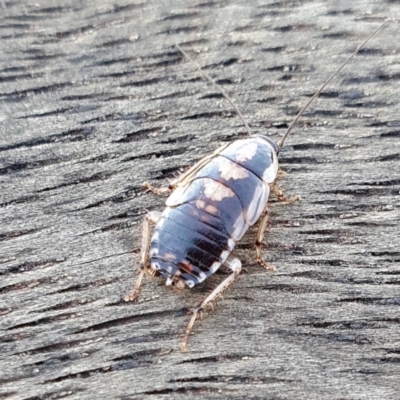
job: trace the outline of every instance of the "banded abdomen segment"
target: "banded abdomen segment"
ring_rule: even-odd
[[[244,215],[242,202],[233,190],[219,181],[208,177],[194,177],[184,186],[177,188],[167,200],[167,206],[155,228],[155,232],[152,238],[150,250],[151,264],[153,269],[158,271],[165,279],[174,281],[175,278],[183,279],[187,285],[191,287],[201,282],[216,271],[225,261],[233,249],[237,239],[241,238],[248,228]]]
[[[176,277],[182,278],[190,288],[203,281],[217,270],[226,259],[234,247],[235,243],[228,235],[220,218],[206,211],[210,209],[201,202],[192,201],[186,202],[175,207],[167,207],[164,211],[160,220],[157,224],[151,241],[150,254],[152,268],[158,271],[166,279]]]
[[[223,228],[230,238],[236,241],[242,237],[248,227],[244,218],[242,203],[233,190],[219,181],[208,177],[195,177],[184,186],[178,187],[166,201],[167,207],[176,207],[185,203],[192,203],[195,207],[204,211],[220,220]],[[200,175],[202,170],[198,171]]]

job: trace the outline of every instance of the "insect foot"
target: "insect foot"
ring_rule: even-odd
[[[276,182],[273,182],[270,186],[273,192],[277,198],[279,202],[286,204],[289,204],[296,201],[301,201],[301,197],[299,196],[298,195],[290,198],[285,197],[282,191],[279,186]]]
[[[252,262],[253,265],[258,264],[265,269],[270,272],[273,273],[277,271],[277,269],[275,266],[271,265],[264,261],[261,257],[257,257],[255,261]]]
[[[164,194],[169,194],[171,191],[170,187],[157,188],[153,186],[149,183],[144,181],[143,186],[148,190],[146,191],[150,191],[160,196]]]
[[[278,177],[281,178],[286,177],[287,175],[287,173],[281,169],[279,169],[278,172]]]
[[[180,350],[183,352],[187,351],[187,344],[195,322],[198,317],[201,319],[202,317],[202,311],[208,306],[228,288],[233,282],[241,272],[241,261],[231,255],[227,259],[224,264],[227,267],[231,270],[231,274],[214,289],[198,306],[194,308],[192,316],[188,324],[186,329],[184,338],[180,347]]]
[[[134,288],[131,293],[127,294],[124,298],[125,301],[127,302],[136,300],[139,293],[140,287],[143,279],[144,273],[145,275],[145,270],[144,266],[141,265],[140,267],[138,276],[136,282],[135,280]]]

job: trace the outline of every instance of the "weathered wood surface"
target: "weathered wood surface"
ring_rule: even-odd
[[[187,354],[176,351],[189,317],[187,311],[225,276],[218,274],[194,290],[175,293],[155,280],[147,280],[138,304],[125,303],[122,298],[130,289],[138,259],[141,220],[146,208],[162,210],[164,200],[142,190],[141,183],[146,180],[161,186],[167,178],[245,130],[227,102],[203,79],[172,45],[179,41],[235,99],[254,131],[279,137],[304,101],[385,17],[399,15],[400,3],[393,1],[298,1],[131,1],[37,1],[29,3],[10,0],[0,3],[0,315],[0,399],[160,399],[165,398],[364,399],[400,399],[400,293],[399,208],[400,204],[399,27],[395,22],[386,26],[308,111],[281,156],[281,166],[288,174],[280,182],[288,195],[300,194],[304,201],[288,206],[273,203],[264,257],[279,268],[274,275],[250,264],[253,257],[251,232],[236,251],[248,268],[195,329]]]

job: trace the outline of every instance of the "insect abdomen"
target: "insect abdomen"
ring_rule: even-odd
[[[207,205],[200,199],[196,201],[191,201],[172,207],[167,207],[156,227],[151,243],[150,252],[152,268],[158,271],[166,279],[176,276],[184,281],[190,288],[203,281],[217,270],[226,259],[234,247],[235,243],[227,233],[220,218],[205,211]]]
[[[167,207],[157,225],[151,242],[150,255],[153,269],[158,270],[165,279],[176,277],[184,280],[187,285],[191,287],[201,282],[217,270],[230,254],[237,240],[241,239],[247,229],[257,221],[266,207],[269,195],[268,174],[275,174],[272,181],[275,179],[277,166],[274,166],[272,149],[262,138],[253,137],[248,139],[238,140],[216,152],[215,156],[184,183],[176,188],[166,202]]]

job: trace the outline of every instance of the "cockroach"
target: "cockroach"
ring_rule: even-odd
[[[240,111],[222,88],[215,83],[209,75],[204,72],[180,46],[176,45],[179,50],[197,69],[231,104],[242,120],[249,136],[221,146],[211,154],[203,158],[186,172],[171,182],[168,187],[158,189],[145,182],[146,188],[158,194],[170,193],[163,212],[150,211],[144,218],[140,263],[138,274],[133,290],[124,300],[131,301],[137,298],[145,273],[164,278],[167,286],[172,285],[180,289],[186,286],[191,288],[205,280],[222,266],[232,272],[204,300],[193,309],[193,314],[187,326],[180,350],[186,351],[187,343],[197,317],[201,316],[202,310],[226,290],[238,276],[242,268],[241,261],[232,254],[236,243],[240,240],[249,228],[259,221],[255,244],[257,262],[266,269],[275,270],[262,259],[261,248],[268,219],[268,200],[271,189],[281,201],[290,202],[299,198],[286,199],[276,182],[278,174],[278,156],[289,134],[305,110],[331,81],[358,52],[384,25],[386,21],[369,36],[314,94],[294,119],[278,143],[263,134],[251,134],[249,126]],[[156,223],[154,232],[151,236],[151,223]]]

